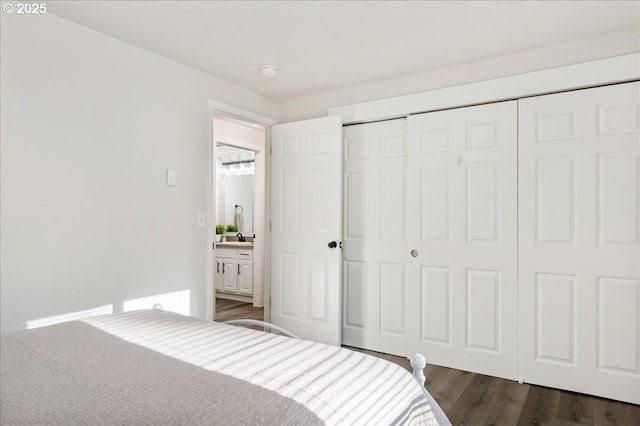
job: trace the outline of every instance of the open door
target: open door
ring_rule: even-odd
[[[322,118],[272,126],[271,185],[271,322],[289,330],[302,338],[340,346],[341,340],[341,210],[341,157],[342,122],[338,115]]]

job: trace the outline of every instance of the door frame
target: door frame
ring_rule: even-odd
[[[215,305],[214,262],[215,252],[213,248],[215,240],[215,202],[217,195],[215,180],[217,174],[216,159],[216,147],[217,143],[215,135],[214,120],[216,114],[228,116],[250,123],[258,124],[265,127],[265,144],[264,149],[256,152],[256,165],[264,171],[264,190],[262,194],[255,193],[257,198],[263,198],[264,204],[264,212],[254,212],[254,233],[265,237],[258,239],[259,243],[254,248],[254,262],[262,265],[259,272],[263,281],[263,292],[265,315],[267,322],[270,315],[268,295],[270,295],[270,285],[269,276],[270,272],[268,247],[270,242],[269,230],[267,225],[270,221],[270,127],[279,122],[274,118],[268,117],[211,99],[208,102],[207,158],[206,209],[209,219],[207,223],[206,254],[206,319],[211,320],[215,319]]]

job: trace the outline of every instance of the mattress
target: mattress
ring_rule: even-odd
[[[281,425],[324,424],[335,425],[450,424],[438,405],[408,372],[399,366],[381,359],[342,348],[199,319],[159,310],[120,313],[7,334],[1,337],[0,360],[1,381],[0,424],[52,424],[187,425]]]

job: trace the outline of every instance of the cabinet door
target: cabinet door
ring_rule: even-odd
[[[226,292],[231,292],[235,293],[237,290],[237,261],[234,259],[222,259],[222,274],[223,278],[222,283],[222,290]]]
[[[572,390],[640,404],[640,149],[640,84],[636,82],[524,99],[520,101],[519,172],[519,377],[525,382]]]
[[[237,290],[239,294],[248,295],[253,295],[253,263],[249,261],[243,261],[239,260],[237,264],[236,271],[237,269]]]

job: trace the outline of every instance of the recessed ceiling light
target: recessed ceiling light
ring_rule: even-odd
[[[273,77],[276,73],[278,68],[272,65],[264,65],[260,67],[260,68],[262,75],[266,77]]]

